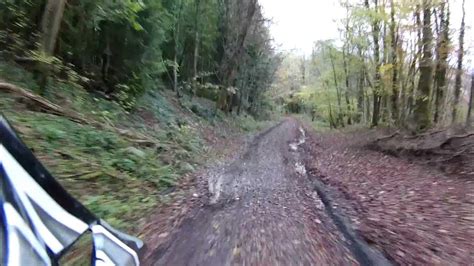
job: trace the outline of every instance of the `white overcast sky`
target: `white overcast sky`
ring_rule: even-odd
[[[339,35],[337,23],[334,21],[344,16],[344,11],[339,5],[339,1],[329,0],[259,0],[262,6],[266,17],[272,20],[271,31],[275,44],[283,50],[290,50],[294,49],[301,53],[310,54],[312,50],[313,44],[316,40],[337,39]]]
[[[285,51],[294,50],[299,53],[310,55],[314,42],[318,40],[335,39],[339,38],[338,25],[337,21],[345,16],[345,11],[340,5],[340,0],[259,0],[260,4],[262,5],[265,17],[272,19],[271,32],[276,46]],[[465,0],[466,16],[466,38],[465,43],[469,53],[466,59],[468,65],[473,65],[474,49],[474,37],[472,29],[474,25],[474,0]],[[451,21],[451,27],[458,29],[460,25],[461,17],[461,0],[449,0],[452,14]],[[456,42],[458,38],[457,31],[451,38]]]

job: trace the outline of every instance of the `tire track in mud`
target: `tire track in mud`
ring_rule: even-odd
[[[357,234],[350,224],[348,219],[338,210],[334,206],[334,202],[330,195],[325,185],[319,180],[319,176],[315,175],[312,171],[307,171],[306,162],[312,158],[303,148],[303,154],[298,153],[298,158],[303,157],[302,162],[298,161],[295,166],[296,170],[299,174],[307,176],[311,181],[317,194],[321,201],[328,215],[332,220],[338,229],[347,241],[345,243],[356,259],[361,265],[392,265],[383,255],[382,253],[377,250],[370,247],[368,243],[359,236]],[[289,144],[292,150],[297,151],[302,145],[306,143],[306,137],[305,130],[300,126],[299,131],[301,132],[300,137],[297,142]]]
[[[304,165],[305,155],[300,147],[305,144],[305,132],[294,119],[287,119],[257,135],[239,158],[227,165],[211,170],[207,175],[209,192],[203,207],[193,212],[172,235],[171,240],[154,253],[155,265],[319,265],[337,264],[352,265],[375,265],[358,254],[354,248],[354,242],[349,233],[343,231],[334,215],[329,209],[331,204],[323,195],[324,191],[314,191],[314,183],[309,179]]]

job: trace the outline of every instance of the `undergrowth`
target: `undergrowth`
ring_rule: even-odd
[[[51,101],[101,123],[103,127],[99,128],[74,122],[64,117],[39,112],[10,95],[0,93],[0,103],[1,111],[17,130],[22,138],[41,161],[70,193],[77,198],[90,210],[116,227],[134,233],[140,226],[140,221],[159,204],[162,194],[175,185],[179,177],[193,171],[210,156],[201,156],[210,150],[202,135],[202,128],[211,128],[218,137],[227,137],[230,127],[234,133],[249,132],[260,129],[266,124],[255,120],[250,116],[227,116],[217,110],[206,100],[186,97],[177,101],[170,92],[160,91],[149,92],[137,101],[137,107],[132,111],[127,111],[116,102],[105,99],[99,94],[90,94],[77,85],[66,82],[50,81],[45,97]],[[31,74],[13,65],[0,63],[0,78],[8,81],[27,89],[34,90],[37,86]],[[155,145],[140,145],[123,132],[137,133],[152,141]]]
[[[320,132],[324,132],[332,130],[331,129],[328,122],[323,120],[320,118],[312,120],[308,115],[304,114],[299,114],[301,115],[295,115],[296,118],[304,122],[308,125],[311,125],[311,127]]]

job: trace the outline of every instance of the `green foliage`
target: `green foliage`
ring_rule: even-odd
[[[35,44],[37,36],[36,26],[31,21],[31,19],[39,15],[42,11],[41,9],[42,1],[31,1],[33,0],[19,1],[8,0],[0,2],[0,43],[1,51],[6,53],[19,54],[21,55]]]
[[[142,107],[144,109],[149,111],[154,114],[159,122],[166,125],[177,124],[177,120],[176,111],[168,100],[164,93],[158,91],[156,92],[148,92],[142,97],[138,101],[137,105]]]
[[[168,109],[154,109],[153,116],[163,117],[163,112],[170,116],[169,123],[159,123],[163,130],[155,131],[155,128],[134,128],[132,114],[128,114],[118,105],[106,100],[92,97],[80,89],[76,90],[63,84],[52,88],[49,95],[64,99],[71,103],[69,107],[105,123],[101,129],[73,122],[63,117],[24,110],[7,95],[2,94],[0,104],[4,113],[17,129],[24,140],[59,181],[76,197],[94,212],[119,227],[132,229],[137,225],[128,222],[138,218],[139,214],[156,206],[160,199],[159,192],[175,184],[180,176],[194,170],[197,164],[202,163],[205,158],[199,155],[205,145],[195,129],[187,125],[177,126],[176,121],[182,119],[178,115],[176,107],[170,104],[163,94],[154,95],[140,102],[161,103]],[[114,125],[133,129],[145,134],[158,143],[158,147],[141,147],[130,141],[129,137],[119,134]],[[23,85],[33,82],[32,77],[17,75]],[[12,72],[20,71],[10,66]],[[7,71],[1,66],[0,71]]]
[[[137,166],[136,165],[135,161],[132,160],[127,158],[121,158],[119,159],[113,160],[111,163],[111,165],[122,171],[132,173]]]
[[[135,213],[137,210],[129,207],[134,206],[140,206],[140,209],[144,210],[153,208],[157,203],[156,198],[147,196],[139,192],[141,191],[135,190],[136,194],[133,195],[133,197],[128,197],[125,195],[120,199],[115,196],[110,194],[102,195],[92,195],[85,197],[84,203],[92,212],[101,217],[107,217],[107,221],[111,224],[120,228],[131,226],[126,224],[121,217],[128,217],[136,215]],[[128,204],[124,204],[125,200]]]
[[[105,130],[100,130],[87,126],[82,126],[63,118],[37,113],[8,113],[7,115],[14,125],[21,125],[20,132],[25,132],[23,136],[28,145],[40,155],[47,154],[52,161],[47,160],[43,161],[68,190],[82,201],[97,214],[120,226],[126,226],[124,222],[137,214],[137,209],[144,209],[154,207],[158,200],[157,191],[153,187],[159,190],[174,185],[179,175],[185,172],[177,165],[166,165],[161,161],[160,156],[153,148],[145,148],[135,147],[125,139],[114,132]],[[187,156],[175,158],[177,161],[188,160],[192,157],[191,152],[196,152],[197,141],[189,139],[197,138],[186,132],[177,135],[176,139],[168,143],[174,147],[173,153],[182,153]],[[147,187],[151,188],[135,194],[129,189],[134,190]],[[90,187],[86,184],[92,181],[94,185]],[[72,179],[66,176],[74,176]]]
[[[269,32],[258,5],[253,24],[244,28],[246,21],[242,20],[247,14],[241,10],[247,10],[252,1],[225,2],[217,0],[136,0],[117,1],[101,0],[68,1],[62,17],[62,21],[53,56],[47,56],[39,51],[38,43],[41,39],[42,19],[46,0],[39,1],[3,1],[0,5],[0,53],[8,60],[20,57],[28,60],[29,70],[39,75],[40,93],[45,96],[51,84],[44,83],[60,80],[83,86],[90,91],[101,91],[116,101],[129,111],[140,107],[138,100],[142,94],[156,91],[165,86],[173,85],[174,81],[172,75],[173,69],[177,70],[178,89],[184,93],[202,96],[217,101],[222,85],[225,65],[230,65],[237,74],[230,87],[237,87],[240,94],[239,110],[243,109],[254,115],[260,114],[265,106],[261,104],[265,98],[265,92],[269,87],[276,67],[275,54],[270,44]],[[243,46],[237,49],[238,39],[245,34],[249,36]],[[239,54],[227,59],[226,54],[230,50],[237,50]],[[239,32],[245,28],[247,32]]]
[[[248,32],[248,37],[232,65],[235,69],[236,76],[231,87],[240,94],[239,112],[241,116],[227,115],[215,107],[222,88],[223,65],[229,63],[225,56],[227,44],[236,45],[245,21],[235,18],[250,1],[201,0],[199,6],[197,0],[91,0],[67,1],[62,19],[53,54],[48,56],[40,49],[42,21],[46,0],[0,1],[0,77],[33,92],[39,92],[43,97],[67,110],[81,114],[85,118],[99,122],[101,126],[82,125],[63,117],[43,113],[28,104],[0,92],[0,104],[2,111],[18,130],[25,142],[65,188],[95,213],[117,227],[132,230],[139,227],[143,213],[150,212],[161,201],[161,193],[176,184],[181,176],[193,171],[209,157],[208,148],[201,135],[203,128],[215,126],[216,135],[226,137],[233,133],[260,129],[264,124],[248,114],[259,118],[267,117],[271,105],[266,96],[276,67],[277,59],[271,46],[268,29],[259,6]],[[180,98],[163,89],[173,84],[172,69],[177,67]],[[232,20],[235,24],[223,25]],[[142,140],[152,142],[143,145]]]
[[[39,125],[37,129],[39,133],[40,134],[48,141],[51,143],[51,142],[58,141],[64,138],[66,134],[66,132],[59,129],[58,128],[47,125]]]
[[[85,130],[84,132],[80,132],[77,136],[75,140],[92,151],[100,151],[102,150],[109,151],[116,148],[119,144],[119,139],[117,135],[111,132],[99,132],[91,130]]]
[[[100,30],[101,23],[106,22],[113,22],[120,23],[125,22],[131,25],[134,30],[139,31],[143,30],[143,27],[139,24],[138,19],[138,15],[145,7],[144,3],[140,0],[125,0],[121,1],[96,1],[96,5],[94,9],[93,13],[90,14],[93,19],[92,22],[96,30]]]
[[[8,80],[17,84],[25,88],[29,88],[32,90],[37,91],[38,89],[38,85],[35,81],[33,77],[33,74],[18,66],[12,64],[8,64],[0,59],[0,77],[8,78]]]
[[[260,126],[254,118],[250,116],[245,116],[243,117],[239,117],[237,122],[241,128],[243,130],[247,132],[252,132],[257,130]]]
[[[139,107],[128,111],[121,104],[105,99],[99,94],[91,94],[72,82],[51,80],[46,98],[66,109],[75,111],[87,118],[100,122],[102,127],[94,127],[73,122],[65,117],[52,115],[30,110],[28,106],[19,102],[9,95],[0,91],[0,105],[3,113],[12,123],[19,132],[21,137],[65,188],[95,213],[120,228],[133,230],[139,227],[139,224],[129,222],[140,220],[142,213],[151,211],[161,200],[161,192],[175,185],[184,174],[195,171],[196,167],[209,159],[209,150],[201,136],[201,128],[216,126],[217,135],[224,137],[229,135],[228,131],[221,132],[221,128],[229,128],[237,132],[258,130],[264,125],[250,116],[226,116],[220,111],[216,113],[214,102],[201,98],[185,96],[178,102],[169,91],[150,91],[136,100]],[[0,62],[0,72],[8,81],[26,88],[35,89],[37,85],[32,75],[15,64]],[[133,134],[137,134],[137,138],[147,138],[156,144],[149,146],[139,145],[134,140]],[[120,132],[128,131],[132,136]]]

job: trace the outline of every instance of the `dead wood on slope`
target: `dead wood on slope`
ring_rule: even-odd
[[[72,121],[77,123],[89,125],[99,129],[104,129],[107,125],[86,117],[74,111],[62,107],[49,101],[43,97],[25,89],[10,83],[0,80],[0,91],[15,95],[27,101],[27,107],[35,111],[42,112],[58,116],[64,117]],[[128,130],[124,130],[111,126],[111,128],[119,134],[127,138],[131,142],[140,146],[153,146],[157,145],[157,142],[150,138],[142,134],[136,132],[132,132]]]

